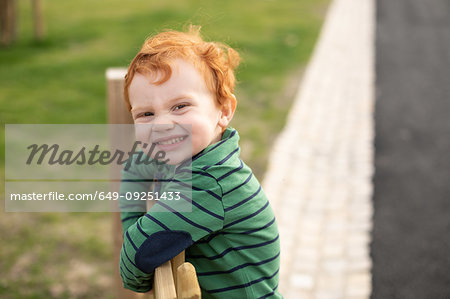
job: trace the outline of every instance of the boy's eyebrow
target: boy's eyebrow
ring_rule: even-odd
[[[168,105],[173,104],[171,103],[175,102],[179,100],[186,99],[191,99],[192,97],[188,94],[184,94],[177,96],[167,101]]]
[[[171,99],[166,101],[166,105],[168,106],[172,105],[175,102],[182,99],[192,99],[192,97],[191,96],[187,94],[183,94],[175,97]],[[131,112],[134,112],[144,110],[150,109],[149,108],[150,105],[146,105],[142,106],[132,107]]]

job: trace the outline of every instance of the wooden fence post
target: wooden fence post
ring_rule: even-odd
[[[157,299],[177,299],[176,289],[174,283],[172,270],[171,261],[167,261],[167,262],[163,264],[155,269],[154,284],[153,288],[154,292],[154,297]]]
[[[178,267],[185,263],[185,251],[182,251],[181,253],[176,256],[171,260],[172,272],[174,283],[175,287],[177,284],[177,271]]]
[[[32,0],[32,11],[33,15],[34,31],[34,38],[39,41],[43,40],[44,36],[44,24],[42,8],[42,1],[40,0]]]
[[[176,273],[177,279],[176,289],[177,293],[178,299],[201,299],[201,290],[197,278],[196,272],[194,266],[190,263],[186,262],[179,266]]]
[[[106,72],[107,83],[108,111],[108,123],[115,124],[133,124],[133,120],[125,104],[123,96],[124,79],[127,69],[125,68],[108,68]]]
[[[110,68],[106,70],[107,88],[108,124],[132,124],[133,121],[129,112],[128,111],[124,102],[123,95],[124,77],[126,73],[126,69],[122,68]],[[119,213],[115,212],[113,214],[113,243],[114,265],[114,285],[116,289],[116,294],[117,298],[135,298],[137,297],[135,293],[127,290],[122,287],[122,281],[120,277],[118,268],[120,252],[123,240],[122,237],[122,227]],[[113,182],[113,191],[119,191],[120,186],[120,182]]]
[[[16,36],[16,6],[14,0],[0,0],[0,44],[3,46],[7,46],[13,42]]]

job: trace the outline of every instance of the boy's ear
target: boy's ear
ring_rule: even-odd
[[[219,125],[223,130],[227,127],[233,116],[236,108],[237,102],[237,101],[234,95],[231,96],[233,97],[228,98],[225,103],[223,103],[220,109],[221,109],[221,115],[219,121]]]

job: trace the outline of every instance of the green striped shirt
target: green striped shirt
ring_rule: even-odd
[[[120,260],[120,271],[125,288],[140,292],[145,292],[151,290],[153,270],[182,251],[186,249],[186,260],[193,264],[196,269],[203,298],[283,298],[277,290],[280,255],[279,237],[274,214],[261,186],[249,167],[239,157],[238,132],[232,128],[227,128],[220,141],[207,147],[188,162],[177,166],[170,179],[163,178],[164,183],[162,189],[156,182],[153,191],[175,190],[177,185],[185,184],[189,178],[189,196],[183,195],[180,200],[189,204],[189,211],[179,211],[171,203],[159,201],[146,213],[134,212],[122,212],[121,216],[124,230],[124,239]],[[148,171],[153,166],[135,165],[122,174],[121,195],[130,192],[147,192],[155,176],[155,171]]]

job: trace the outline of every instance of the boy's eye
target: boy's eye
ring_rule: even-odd
[[[187,106],[187,104],[178,104],[180,105],[176,105],[174,108],[174,110],[178,110],[183,108]]]
[[[152,116],[154,114],[151,112],[147,112],[143,113],[143,116],[148,117],[148,116]]]

